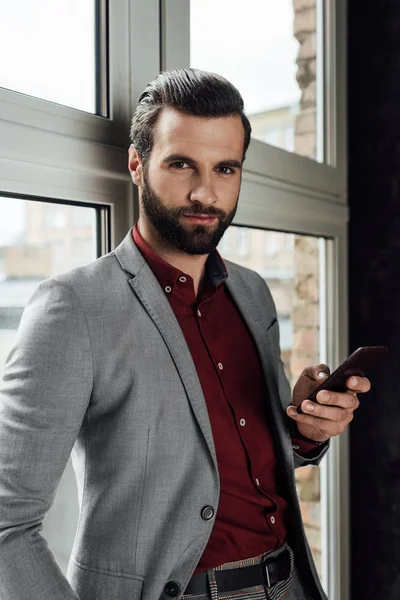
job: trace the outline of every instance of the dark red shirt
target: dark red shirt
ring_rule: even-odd
[[[180,325],[191,353],[203,391],[209,415],[215,447],[220,478],[220,499],[213,529],[207,545],[196,569],[196,573],[230,562],[256,556],[279,547],[285,542],[286,533],[287,502],[278,491],[277,462],[264,406],[268,400],[266,387],[256,346],[224,283],[228,273],[217,250],[207,258],[205,283],[196,299],[192,278],[161,259],[146,243],[135,226],[133,230],[133,239],[152,270],[168,299]]]

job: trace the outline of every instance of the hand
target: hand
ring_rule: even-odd
[[[354,417],[354,412],[360,404],[356,393],[364,393],[369,391],[371,386],[368,378],[356,376],[350,377],[346,382],[347,392],[341,393],[323,390],[318,393],[315,402],[305,400],[315,388],[326,379],[329,374],[329,368],[325,365],[322,364],[306,368],[301,375],[293,390],[293,404],[287,408],[287,415],[297,422],[297,427],[301,435],[317,442],[324,442],[332,437],[342,433]],[[297,408],[300,404],[304,414],[297,414]]]

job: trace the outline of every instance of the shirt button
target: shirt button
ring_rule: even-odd
[[[294,445],[292,446],[294,450],[298,450],[301,448],[297,445]]]
[[[255,481],[258,487],[260,484],[260,483],[257,477],[255,480]]]
[[[271,516],[270,521],[272,524],[275,524],[275,520],[276,521],[274,516]]]
[[[201,516],[203,520],[207,521],[211,520],[214,516],[214,510],[211,506],[207,506],[203,508],[201,512]]]
[[[222,363],[218,363],[218,368],[221,370],[223,370],[223,366]]]
[[[243,417],[240,421],[240,425],[243,426],[246,424],[245,418],[244,420]]]
[[[166,286],[165,288],[165,292],[170,293],[172,290],[173,289],[169,286]]]
[[[201,310],[197,310],[197,313],[200,318],[202,315],[200,311]]]
[[[169,581],[165,586],[164,590],[167,595],[171,597],[177,597],[180,592],[180,588],[178,584],[173,581]]]
[[[183,276],[181,276],[180,278],[179,276],[179,281],[183,283],[187,281],[187,278]]]

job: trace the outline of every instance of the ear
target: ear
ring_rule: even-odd
[[[143,186],[143,167],[142,160],[137,151],[133,145],[131,145],[128,152],[128,168],[131,174],[131,177],[134,184],[140,187]]]

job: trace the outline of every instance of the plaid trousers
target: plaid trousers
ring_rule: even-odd
[[[253,558],[249,558],[241,561],[226,563],[213,569],[207,570],[207,575],[209,587],[209,592],[207,596],[203,595],[196,595],[184,594],[181,600],[313,600],[312,596],[305,591],[301,583],[297,569],[294,563],[294,552],[286,542],[283,547],[276,551],[265,553]],[[225,570],[250,566],[260,564],[267,555],[271,557],[279,555],[285,548],[289,550],[291,565],[290,574],[287,579],[269,588],[264,585],[260,585],[249,588],[235,590],[228,592],[218,592],[215,576],[215,571]]]

